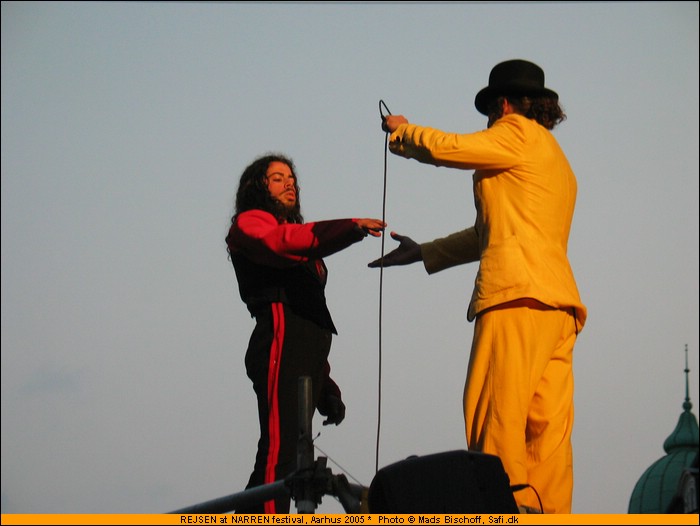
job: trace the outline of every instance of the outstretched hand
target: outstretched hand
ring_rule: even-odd
[[[362,229],[365,234],[369,234],[375,237],[380,237],[382,232],[386,226],[386,224],[383,220],[367,218],[363,218],[361,219],[354,219],[354,220],[358,227]]]
[[[387,254],[383,257],[369,263],[368,267],[372,268],[405,265],[417,262],[422,260],[422,255],[420,245],[407,236],[400,235],[395,232],[389,233],[393,239],[399,242],[399,246],[395,249]]]

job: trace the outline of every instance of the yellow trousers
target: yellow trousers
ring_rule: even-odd
[[[573,400],[574,384],[572,366],[573,350],[577,335],[573,313],[565,310],[553,309],[533,300],[518,300],[488,310],[477,316],[464,394],[464,411],[467,441],[469,449],[499,456],[512,485],[528,485],[532,487],[514,493],[516,504],[540,510],[540,500],[545,513],[570,513],[573,488],[573,464],[571,438],[574,415]]]

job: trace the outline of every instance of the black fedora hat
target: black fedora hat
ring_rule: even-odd
[[[489,76],[489,85],[478,92],[475,98],[475,106],[480,113],[488,116],[488,107],[489,101],[498,96],[516,95],[531,96],[545,96],[558,100],[558,94],[545,87],[545,78],[544,71],[534,63],[519,59],[515,59],[502,62],[493,67]]]

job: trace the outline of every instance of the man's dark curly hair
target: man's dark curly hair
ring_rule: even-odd
[[[488,107],[490,125],[502,116],[502,106],[504,99],[508,101],[518,114],[534,120],[547,129],[551,130],[567,118],[559,104],[557,99],[549,97],[505,96],[507,97],[498,97],[490,101]]]
[[[289,223],[303,223],[303,217],[300,211],[300,201],[299,197],[300,191],[296,174],[296,169],[292,160],[283,154],[275,153],[269,153],[256,159],[245,169],[241,176],[235,200],[235,211],[231,221],[232,225],[239,213],[254,209],[264,210],[275,216],[280,222],[285,221]],[[273,162],[280,162],[289,166],[294,177],[294,182],[297,199],[293,209],[288,209],[275,199],[271,197],[268,190],[266,173],[269,166]]]

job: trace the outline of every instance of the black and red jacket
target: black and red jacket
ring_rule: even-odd
[[[281,302],[287,305],[297,314],[336,334],[336,329],[327,306],[324,292],[327,279],[327,269],[322,258],[333,254],[363,239],[367,235],[353,219],[337,219],[301,224],[279,223],[274,215],[262,210],[249,210],[239,214],[231,226],[226,240],[238,283],[240,295],[253,317],[274,302]]]

